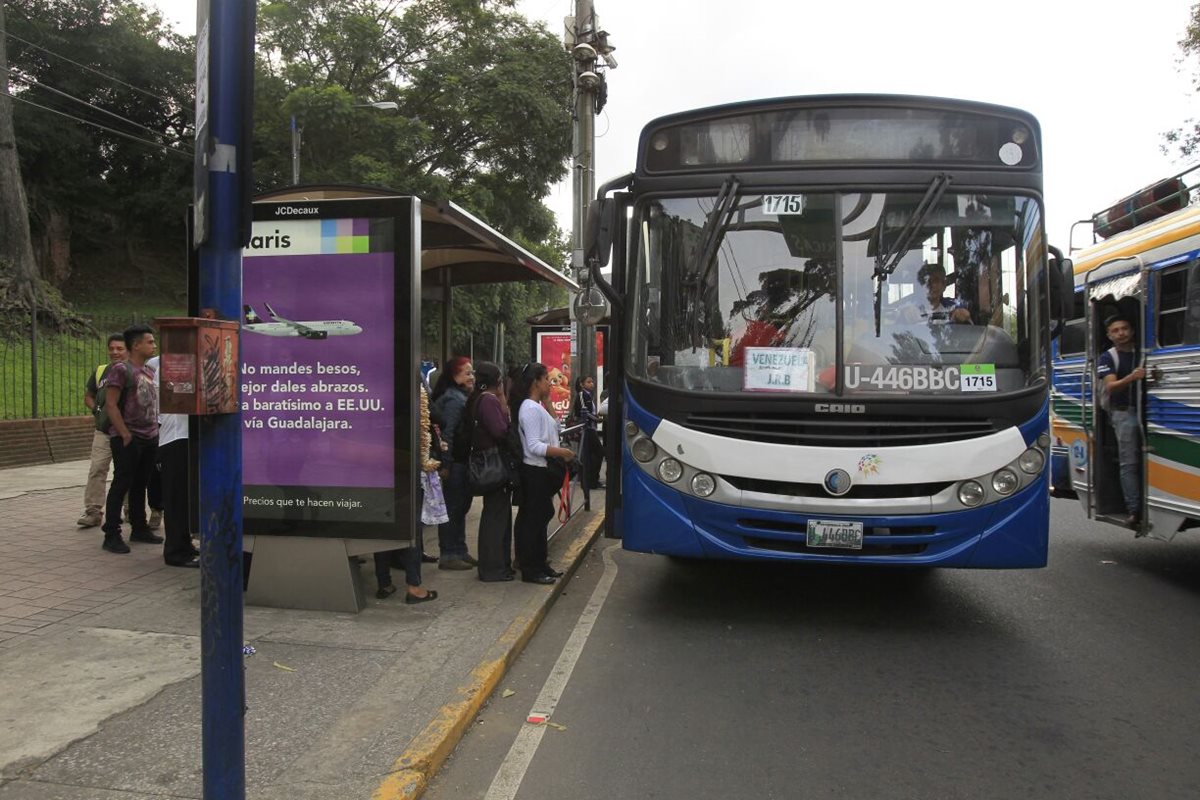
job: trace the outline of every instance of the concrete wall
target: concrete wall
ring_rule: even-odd
[[[90,456],[94,419],[90,416],[86,416],[23,420],[0,420],[0,468],[7,468],[85,459]]]

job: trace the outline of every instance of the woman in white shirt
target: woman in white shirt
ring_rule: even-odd
[[[559,487],[547,466],[547,457],[571,461],[574,456],[572,451],[560,445],[558,422],[546,410],[542,401],[549,396],[551,385],[547,367],[539,362],[525,365],[510,397],[512,418],[518,420],[522,452],[521,477],[521,500],[514,526],[514,541],[517,559],[523,582],[551,585],[562,573],[551,568],[548,562],[546,527],[554,515],[553,498]]]

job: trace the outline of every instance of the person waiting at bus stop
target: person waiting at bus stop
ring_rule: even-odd
[[[474,387],[475,377],[471,359],[459,356],[450,360],[439,376],[431,395],[432,405],[431,410],[441,422],[441,439],[452,444],[448,460],[448,468],[444,473],[444,491],[449,521],[439,525],[439,570],[468,570],[477,567],[478,561],[469,554],[466,541],[466,519],[472,500],[467,481],[468,473],[469,440],[455,452],[455,433],[463,417],[468,398]]]
[[[1139,366],[1132,325],[1126,318],[1114,314],[1105,320],[1106,333],[1113,347],[1100,355],[1097,364],[1096,373],[1106,395],[1108,416],[1117,444],[1119,465],[1120,483],[1128,515],[1126,524],[1136,526],[1140,520],[1141,500],[1139,467],[1141,459],[1141,432],[1136,400],[1136,382],[1145,378],[1145,369]]]
[[[558,458],[568,462],[575,456],[571,450],[560,445],[558,422],[541,403],[549,394],[551,385],[547,366],[534,362],[524,367],[510,397],[511,418],[518,424],[522,450],[520,503],[514,526],[515,549],[522,582],[551,584],[563,574],[548,564],[547,526],[554,515],[553,499],[562,482],[551,474],[547,458]]]
[[[576,378],[572,411],[570,417],[574,422],[582,424],[581,449],[581,470],[588,489],[604,488],[600,478],[600,470],[603,454],[598,429],[599,417],[594,396],[595,380],[589,376]]]

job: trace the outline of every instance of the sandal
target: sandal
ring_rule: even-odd
[[[377,599],[386,599],[396,592],[397,588],[395,584],[391,584],[386,586],[379,586],[375,595]]]
[[[406,604],[416,604],[431,601],[437,598],[437,592],[434,590],[427,590],[427,594],[423,596],[418,596],[406,593],[406,597],[405,600]]]

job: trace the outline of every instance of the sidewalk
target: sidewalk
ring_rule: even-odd
[[[0,800],[113,800],[202,796],[198,571],[165,567],[159,546],[134,543],[132,554],[120,556],[101,551],[99,529],[77,529],[87,461],[0,471],[0,541],[5,553],[0,568]],[[363,613],[352,614],[246,607],[244,619],[245,638],[258,652],[246,658],[246,797],[271,800],[416,797],[443,761],[555,599],[558,589],[521,583],[483,584],[470,572],[451,572],[425,564],[424,583],[440,593],[435,602],[408,607],[401,591],[387,600],[374,600],[373,567],[361,566],[370,601]],[[591,513],[580,511],[551,542],[552,562],[569,572],[599,532],[604,494],[594,493]],[[480,501],[474,501],[468,535],[474,537]],[[436,553],[436,533],[427,532],[426,550]]]

